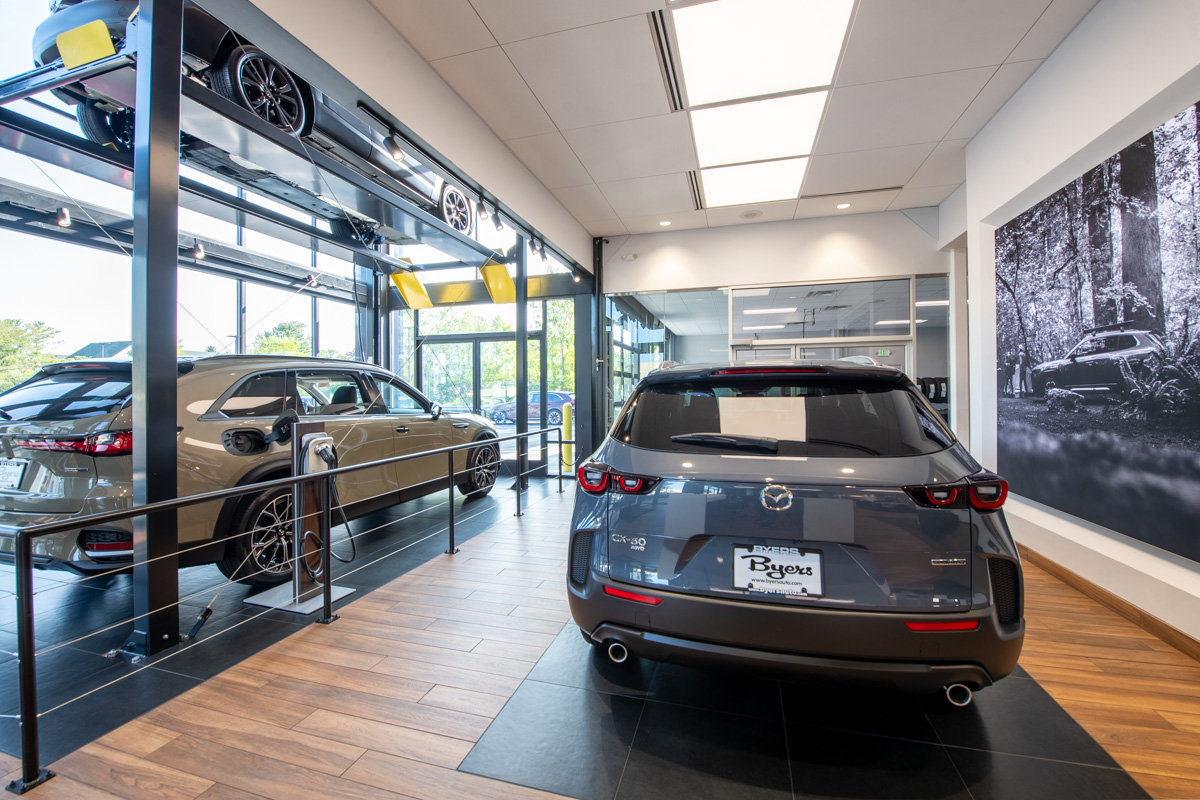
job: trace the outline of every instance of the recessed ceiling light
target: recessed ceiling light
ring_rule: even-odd
[[[741,329],[744,331],[769,330],[775,330],[784,329],[786,326],[782,324],[776,325],[745,326]]]
[[[950,302],[947,298],[943,300],[930,300],[918,301],[914,304],[918,307],[943,306],[948,306]]]
[[[721,0],[672,10],[689,104],[698,105],[830,85],[853,6],[852,0]]]
[[[635,260],[639,257],[637,253],[626,253],[621,256],[622,260],[630,262]]]
[[[658,223],[660,226],[665,227],[672,225],[671,221],[667,220],[663,220]]]
[[[752,164],[704,169],[701,174],[706,207],[717,207],[794,199],[798,196],[808,161],[806,157]]]
[[[762,314],[785,313],[793,313],[797,311],[797,307],[792,307],[788,308],[776,308],[754,309],[748,309],[743,311],[743,314],[749,315]]]
[[[811,152],[828,92],[821,91],[785,97],[702,109],[690,112],[700,167],[707,167],[805,155]]]
[[[739,219],[750,220],[756,219],[762,216],[764,212],[756,209],[751,209],[738,214]]]
[[[850,208],[851,204],[847,202],[843,202],[836,205],[836,209],[840,210]]]

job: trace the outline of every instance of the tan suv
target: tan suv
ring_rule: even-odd
[[[178,361],[178,494],[184,497],[291,475],[291,445],[261,442],[276,420],[289,411],[306,420],[321,421],[336,443],[340,467],[476,441],[480,446],[455,453],[458,490],[472,496],[486,494],[494,484],[499,456],[492,423],[476,415],[447,413],[398,376],[370,364],[328,359],[269,356],[216,356]],[[0,524],[21,527],[130,507],[132,454],[131,362],[98,360],[47,364],[30,379],[0,395]],[[215,563],[226,576],[256,585],[277,584],[290,578],[291,490],[285,487],[226,501],[214,501],[179,511],[180,566]],[[445,454],[358,471],[336,479],[337,495],[351,518],[447,487]],[[39,538],[33,542],[36,567],[66,568],[85,574],[127,566],[133,560],[130,520]],[[12,560],[12,539],[0,537],[0,559]]]

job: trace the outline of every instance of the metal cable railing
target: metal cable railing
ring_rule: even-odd
[[[557,437],[559,461],[558,492],[563,493],[563,445],[575,443],[563,438],[562,428],[549,428],[492,438],[303,475],[293,476],[126,509],[19,528],[0,526],[0,536],[13,539],[18,630],[16,655],[19,681],[20,714],[0,716],[20,719],[22,775],[8,786],[10,790],[21,794],[54,775],[40,766],[37,720],[195,648],[195,644],[157,658],[153,664],[143,664],[141,657],[133,657],[134,670],[39,712],[36,676],[36,659],[185,603],[215,591],[216,595],[235,582],[280,569],[286,563],[293,572],[306,563],[305,542],[309,535],[291,537],[290,556],[270,567],[246,574],[231,570],[239,578],[196,591],[138,616],[126,618],[80,636],[37,649],[34,638],[34,596],[86,583],[102,575],[89,576],[34,590],[33,542],[41,537],[164,511],[175,511],[215,500],[238,499],[284,487],[293,488],[293,497],[299,496],[301,487],[313,483],[318,499],[317,509],[300,515],[299,520],[316,519],[320,538],[323,621],[333,620],[331,591],[332,513],[344,506],[331,503],[335,479],[367,469],[445,455],[448,467],[443,476],[419,485],[447,480],[447,500],[364,531],[352,532],[347,524],[345,542],[353,540],[445,507],[448,524],[339,575],[344,578],[442,534],[448,535],[448,553],[455,553],[455,525],[486,513],[487,509],[456,519],[454,496],[458,477],[465,472],[493,469],[492,482],[503,464],[498,444],[507,441],[517,441],[516,494],[516,516],[522,516],[521,502],[527,476],[546,469],[545,463],[528,470],[528,437]],[[294,512],[286,519],[235,534],[225,540],[277,530],[301,530]],[[473,464],[469,455],[465,470],[455,469],[454,454],[461,450],[474,451],[490,445],[495,456]],[[200,645],[286,605],[273,605],[207,637]],[[207,542],[130,565],[119,565],[123,569],[149,564],[212,544]],[[250,560],[256,546],[266,545],[251,538],[246,560]]]

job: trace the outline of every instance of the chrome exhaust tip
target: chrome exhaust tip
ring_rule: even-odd
[[[608,646],[607,653],[611,661],[615,663],[620,664],[626,661],[629,654],[627,648],[619,642],[613,641]]]
[[[948,702],[957,707],[965,707],[971,704],[973,697],[973,692],[969,687],[963,684],[957,683],[945,687],[945,692]]]

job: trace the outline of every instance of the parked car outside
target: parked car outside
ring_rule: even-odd
[[[184,2],[183,67],[185,78],[197,80],[285,133],[302,138],[356,168],[358,158],[396,181],[402,193],[460,232],[470,236],[475,225],[475,206],[462,189],[448,182],[414,156],[414,147],[386,131],[381,132],[336,102],[192,2]],[[82,132],[89,140],[120,150],[132,149],[134,126],[133,97],[120,95],[127,83],[99,75],[53,90],[61,100],[74,105]],[[137,3],[132,0],[52,0],[51,15],[36,28],[33,39],[33,57],[37,67],[59,60],[57,36],[98,19],[104,22],[118,52],[125,43],[136,43]],[[270,180],[210,147],[185,137],[180,150],[185,162],[268,193],[274,188],[286,199],[299,189],[293,184]],[[376,223],[361,216],[344,217],[334,205],[331,220],[334,232],[369,242],[373,237]]]
[[[1062,359],[1047,361],[1034,366],[1032,370],[1032,388],[1035,395],[1042,396],[1047,390],[1056,388],[1085,393],[1122,392],[1127,388],[1122,368],[1122,361],[1135,375],[1148,359],[1159,356],[1164,352],[1163,344],[1156,334],[1145,330],[1117,330],[1089,333]]]
[[[291,475],[291,444],[260,442],[280,416],[293,411],[301,420],[322,422],[335,443],[340,467],[471,442],[479,445],[455,454],[456,483],[462,494],[484,496],[494,485],[499,455],[492,423],[472,414],[448,414],[395,374],[369,364],[331,359],[267,356],[213,356],[178,362],[178,496],[184,497]],[[131,361],[96,360],[48,364],[30,379],[0,395],[0,525],[23,527],[130,507],[132,474]],[[215,562],[225,575],[253,585],[270,585],[290,579],[292,489],[284,486],[253,495],[184,508],[177,513],[181,566]],[[353,472],[336,479],[336,490],[349,518],[448,487],[446,456],[440,455]],[[128,566],[133,560],[131,521],[121,521],[34,539],[34,563],[40,568],[66,568],[85,574]],[[0,539],[0,559],[12,560],[12,539]],[[261,447],[243,447],[256,439]]]
[[[567,405],[574,405],[574,393],[559,391],[547,391],[547,423],[552,426],[561,424],[563,420],[563,408]],[[494,405],[488,412],[487,416],[496,424],[512,423],[516,421],[516,400]],[[541,419],[541,392],[534,391],[528,393],[528,417],[531,423]]]
[[[567,586],[572,617],[586,639],[620,662],[630,654],[654,660],[743,669],[762,675],[922,692],[944,689],[955,704],[969,703],[971,692],[1012,672],[1023,642],[1022,579],[1019,558],[1001,509],[1007,494],[1007,482],[980,467],[910,381],[895,368],[826,361],[680,366],[651,373],[640,381],[604,443],[581,468],[570,535]]]

